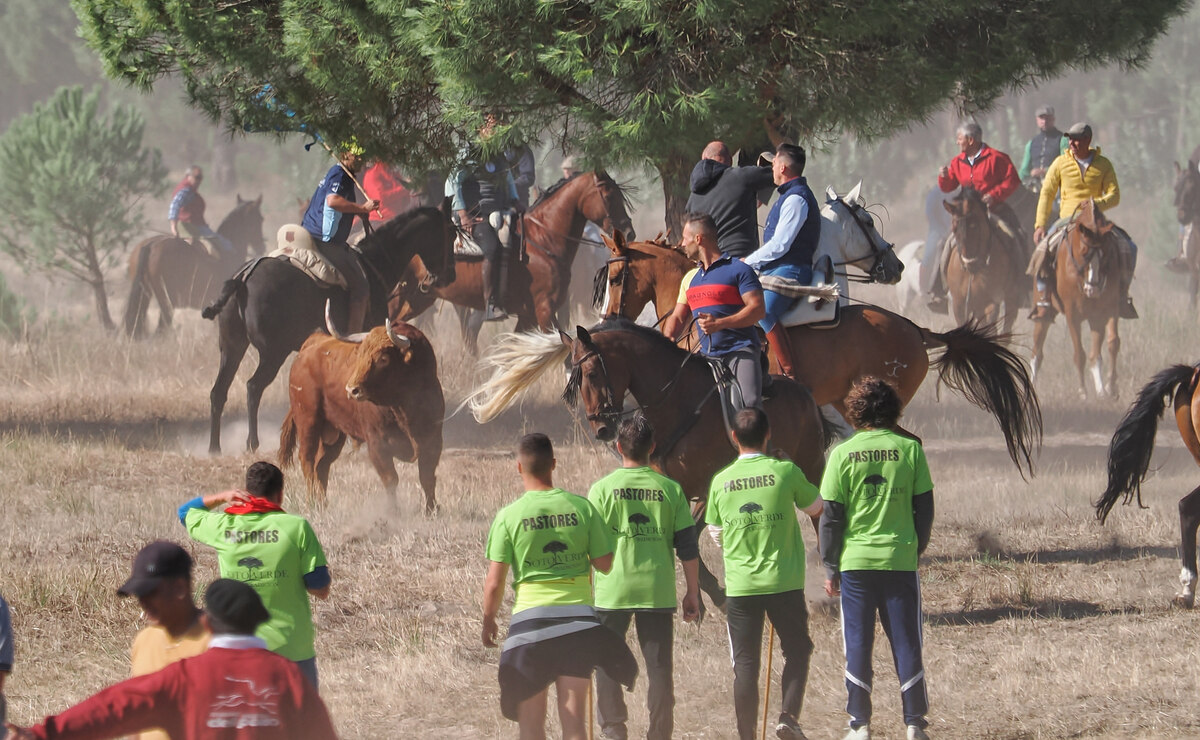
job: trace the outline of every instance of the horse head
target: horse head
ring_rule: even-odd
[[[1103,215],[1092,198],[1081,204],[1073,217],[1066,241],[1072,263],[1083,282],[1083,292],[1086,298],[1095,298],[1105,289],[1109,272],[1117,269],[1115,244],[1111,234],[1114,224]]]
[[[1200,215],[1200,170],[1194,162],[1188,161],[1185,167],[1180,167],[1178,163],[1174,163],[1176,178],[1174,189],[1174,205],[1177,211],[1177,218],[1180,224],[1186,225],[1196,220]]]
[[[629,383],[628,369],[623,362],[609,365],[588,331],[581,326],[577,326],[575,338],[560,331],[560,340],[571,350],[571,374],[562,398],[571,407],[581,398],[587,419],[592,426],[596,439],[606,442],[611,441],[616,437],[618,425],[623,415],[623,398]]]
[[[951,232],[954,236],[962,260],[968,267],[977,260],[986,259],[990,244],[991,228],[987,207],[978,191],[972,188],[964,188],[958,196],[942,203],[944,207],[951,216]]]
[[[614,312],[620,316],[625,300],[626,284],[629,272],[628,265],[630,259],[625,238],[622,232],[618,230],[610,237],[605,234],[602,238],[611,256],[599,269],[593,279],[593,306],[604,315]]]
[[[590,221],[599,224],[604,231],[609,233],[624,232],[625,237],[632,241],[635,237],[635,231],[627,211],[627,192],[604,171],[592,171],[576,178],[581,181],[585,188],[577,203],[578,210]]]
[[[843,198],[831,187],[827,188],[827,203],[821,214],[823,220],[817,255],[830,255],[836,267],[852,266],[868,275],[871,281],[886,284],[898,283],[905,266],[894,253],[893,245],[885,240],[878,232],[872,215],[865,207],[861,193],[861,181]]]
[[[244,199],[236,193],[236,206],[222,221],[218,227],[217,232],[226,238],[238,249],[247,250],[255,254],[262,254],[265,250],[265,240],[262,233],[263,218],[261,211],[262,195],[255,199]]]

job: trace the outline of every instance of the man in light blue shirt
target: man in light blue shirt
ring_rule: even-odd
[[[780,144],[771,165],[779,196],[768,215],[763,234],[764,244],[745,258],[745,262],[761,275],[780,276],[806,285],[812,281],[812,262],[820,237],[821,218],[817,201],[802,174],[806,163],[805,150],[795,144]],[[766,289],[764,295],[766,315],[759,323],[775,348],[781,371],[790,378],[796,378],[786,328],[779,324],[779,318],[790,309],[796,300]]]

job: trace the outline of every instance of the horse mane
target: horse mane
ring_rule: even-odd
[[[568,184],[584,173],[582,172],[577,172],[568,178],[562,178],[547,188],[541,191],[538,197],[530,206],[531,210],[544,202],[561,190]]]
[[[427,206],[423,206],[402,213],[374,228],[371,234],[367,235],[360,243],[359,249],[364,253],[381,249],[402,240],[408,231],[416,226],[418,219],[426,215],[436,215],[440,218],[443,214],[439,208]]]
[[[627,183],[623,184],[616,182],[606,171],[597,170],[593,171],[578,172],[567,178],[562,178],[540,193],[539,197],[529,206],[530,212],[551,198],[568,184],[574,181],[581,176],[588,174],[595,174],[602,181],[608,181],[616,188],[621,195],[623,203],[627,212],[633,210],[632,196],[636,194],[637,188]]]

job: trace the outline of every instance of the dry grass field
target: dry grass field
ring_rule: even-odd
[[[922,563],[932,728],[937,738],[1183,738],[1199,736],[1197,614],[1169,607],[1178,572],[1176,499],[1200,482],[1200,475],[1168,420],[1160,431],[1153,478],[1144,487],[1149,510],[1123,507],[1101,528],[1088,505],[1102,488],[1107,438],[1138,387],[1160,366],[1198,360],[1196,319],[1183,306],[1182,288],[1146,265],[1136,292],[1144,320],[1122,324],[1121,401],[1078,401],[1062,322],[1051,336],[1045,376],[1040,385],[1047,435],[1036,477],[1025,483],[1010,463],[991,420],[929,381],[908,411],[907,425],[925,438],[936,485],[937,513],[933,542]],[[216,368],[214,326],[185,311],[174,334],[139,344],[53,321],[27,342],[0,345],[0,591],[11,601],[18,635],[18,666],[7,685],[10,718],[25,723],[64,706],[126,675],[128,646],[139,625],[137,605],[114,597],[134,552],[151,538],[185,539],[174,510],[185,498],[235,485],[255,455],[245,454],[241,381],[227,410],[223,458],[207,457],[207,393]],[[326,549],[335,581],[333,598],[315,605],[323,692],[344,738],[514,737],[516,727],[500,717],[495,675],[498,652],[481,647],[478,636],[485,531],[495,509],[519,493],[510,447],[521,431],[547,430],[558,446],[560,484],[579,493],[616,462],[555,399],[563,378],[555,376],[506,418],[482,428],[461,414],[447,423],[447,451],[439,471],[440,516],[423,518],[414,467],[403,465],[397,501],[385,499],[363,453],[347,454],[334,468],[327,505],[309,503],[292,468],[286,506],[310,517]],[[733,738],[731,678],[722,616],[713,610],[700,627],[680,626],[677,633],[677,737]],[[812,739],[840,737],[844,722],[841,653],[835,606],[820,595],[817,568],[810,564],[811,627],[817,644],[802,722]],[[452,316],[441,316],[432,328],[449,400],[455,404],[475,381],[470,360],[461,356]],[[877,738],[903,738],[896,683],[884,645],[877,645]],[[280,379],[264,398],[263,456],[271,456],[287,397]],[[199,585],[216,576],[214,555],[196,546]],[[632,695],[632,733],[644,732],[644,685]],[[946,318],[916,317],[944,328]],[[718,555],[706,542],[705,557],[714,564]]]

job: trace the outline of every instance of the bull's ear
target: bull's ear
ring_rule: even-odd
[[[590,334],[583,326],[577,326],[577,337],[580,342],[590,345],[592,341]]]

